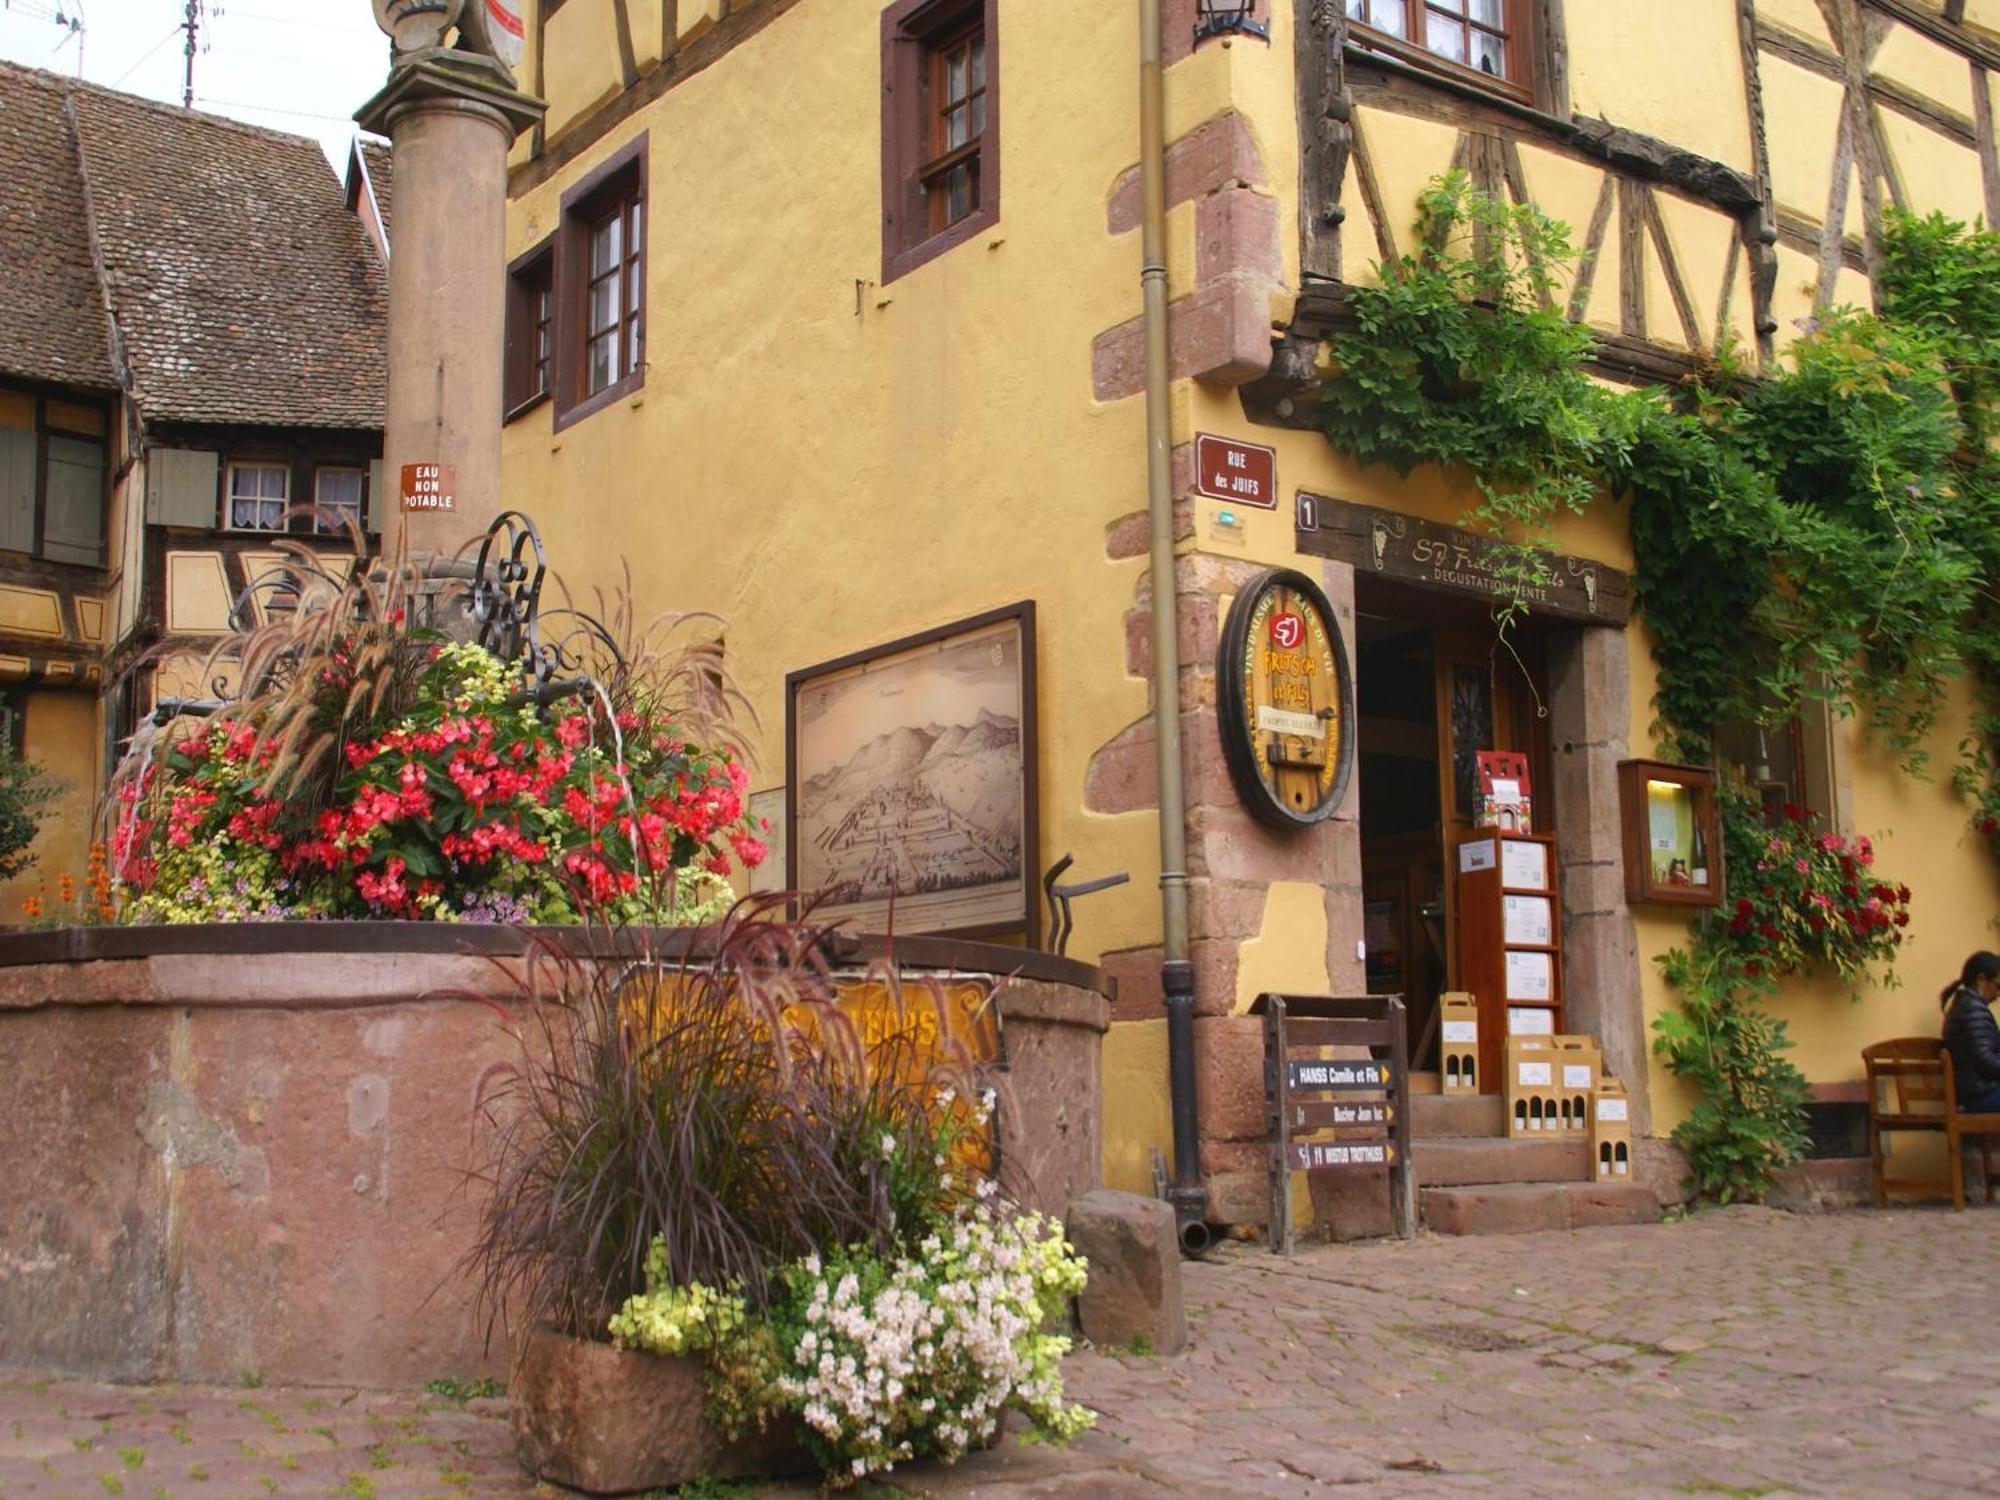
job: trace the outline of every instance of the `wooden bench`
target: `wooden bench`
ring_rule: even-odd
[[[1966,1113],[1957,1106],[1953,1065],[1950,1053],[1937,1038],[1898,1038],[1871,1045],[1862,1051],[1868,1093],[1870,1146],[1875,1206],[1885,1208],[1888,1193],[1930,1193],[1948,1190],[1956,1211],[1965,1208],[1961,1139],[1970,1136],[1980,1139],[1985,1202],[1995,1202],[1994,1135],[2000,1135],[2000,1113]],[[1889,1178],[1886,1174],[1885,1136],[1898,1132],[1933,1132],[1945,1135],[1949,1177],[1940,1179]]]

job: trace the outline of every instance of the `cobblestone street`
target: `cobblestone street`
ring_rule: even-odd
[[[1233,1246],[1187,1272],[1194,1345],[1172,1361],[1131,1353],[1084,1352],[1069,1363],[1073,1393],[1101,1412],[1099,1429],[1064,1451],[1010,1442],[955,1469],[900,1473],[888,1493],[1005,1497],[1188,1495],[1423,1495],[1465,1490],[1531,1495],[1944,1495],[2000,1493],[2000,1327],[1991,1316],[2000,1282],[2000,1212],[1915,1210],[1809,1218],[1744,1207],[1657,1227],[1316,1249],[1284,1264],[1257,1247]],[[394,1497],[544,1495],[513,1469],[502,1400],[449,1401],[340,1391],[115,1387],[12,1376],[0,1382],[0,1497],[258,1497],[266,1494]]]

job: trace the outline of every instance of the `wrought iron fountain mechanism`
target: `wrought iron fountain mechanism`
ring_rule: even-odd
[[[420,579],[423,621],[446,634],[468,639],[501,660],[520,663],[528,683],[515,701],[540,705],[588,691],[593,683],[580,647],[583,637],[622,666],[623,659],[615,640],[601,622],[585,612],[565,608],[559,612],[572,623],[559,636],[546,634],[541,599],[548,571],[545,547],[536,524],[526,513],[509,510],[496,517],[483,535],[472,563],[456,558],[430,558]],[[258,594],[300,593],[295,565],[286,565],[254,578],[236,598],[229,615],[232,629],[245,632],[254,617],[253,603]],[[220,676],[210,686],[213,697],[161,699],[151,716],[158,726],[182,715],[210,716],[226,708],[230,698]],[[324,573],[319,581],[341,588],[341,580]]]

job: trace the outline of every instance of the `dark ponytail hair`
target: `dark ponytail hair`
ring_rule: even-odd
[[[2000,980],[2000,954],[1982,950],[1971,954],[1965,962],[1960,975],[1940,992],[1940,1005],[1947,1006],[1959,989],[1970,989],[1977,979]]]

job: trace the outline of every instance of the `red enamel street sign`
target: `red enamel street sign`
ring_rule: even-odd
[[[1274,449],[1207,434],[1196,434],[1196,490],[1201,496],[1264,509],[1277,508],[1276,458]]]

